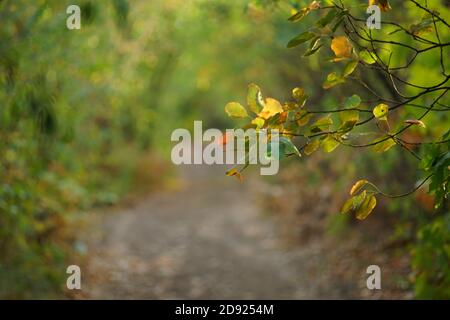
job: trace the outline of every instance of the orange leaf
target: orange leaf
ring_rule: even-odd
[[[350,58],[352,53],[352,45],[346,36],[338,36],[333,39],[331,44],[331,48],[335,54],[337,58]]]

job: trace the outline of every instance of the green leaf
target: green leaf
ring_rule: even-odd
[[[295,22],[300,20],[310,12],[309,8],[304,8],[294,14],[290,17],[288,19],[289,21],[294,22]]]
[[[374,108],[373,111],[374,116],[378,119],[385,120],[387,120],[388,111],[389,109],[387,104],[381,103]]]
[[[317,120],[309,129],[312,133],[315,133],[327,130],[329,130],[331,125],[333,124],[333,122],[330,116],[325,116],[327,117],[323,117]]]
[[[322,142],[322,147],[325,152],[329,153],[335,150],[340,144],[340,143],[333,135],[329,134]]]
[[[346,111],[340,112],[340,118],[342,122],[342,124],[339,129],[341,131],[347,132],[351,130],[359,120],[359,111],[357,110],[350,110]]]
[[[310,56],[311,55],[318,51],[323,45],[321,42],[320,44],[321,38],[322,37],[318,36],[314,38],[310,43],[309,49],[305,53],[303,56],[304,57]]]
[[[344,107],[347,108],[355,108],[359,106],[361,102],[361,98],[357,95],[355,94],[348,98],[347,98],[345,102],[344,103]]]
[[[424,16],[420,22],[416,24],[412,24],[410,27],[410,32],[416,36],[420,35],[424,33],[432,32],[433,28],[432,29],[433,21],[433,17],[434,16],[430,15],[428,17]]]
[[[367,194],[367,191],[365,190],[358,195],[353,197],[353,209],[357,209],[363,202],[366,198]]]
[[[284,145],[284,153],[285,155],[289,155],[294,154],[300,157],[301,157],[301,155],[299,151],[289,138],[285,137],[280,137],[280,144]]]
[[[329,23],[333,21],[334,17],[335,18],[338,11],[334,9],[330,9],[327,14],[316,22],[316,25],[320,28],[322,28],[329,24]]]
[[[287,45],[288,48],[292,48],[297,46],[301,44],[310,40],[316,36],[314,33],[307,31],[305,32],[304,32],[292,39],[291,39]]]
[[[370,65],[375,63],[376,61],[376,60],[369,51],[366,50],[362,50],[364,51],[359,52],[359,58],[365,63]]]
[[[377,153],[380,153],[388,151],[392,146],[396,145],[396,143],[391,137],[387,136],[383,136],[383,137],[375,139],[373,142],[373,143],[377,143],[373,146],[373,151]]]
[[[352,74],[356,68],[358,64],[358,61],[356,60],[351,60],[353,61],[348,62],[344,68],[342,76],[345,77],[346,77]]]
[[[366,219],[376,206],[377,202],[375,197],[374,195],[370,195],[366,198],[365,198],[361,205],[358,207],[355,214],[357,219],[362,220]]]
[[[317,150],[320,144],[320,141],[316,139],[307,144],[305,148],[304,147],[304,152],[306,155],[310,155],[311,154]]]
[[[264,106],[264,102],[260,88],[256,84],[252,83],[248,85],[247,100],[247,104],[250,110],[256,114],[257,114],[261,111]]]
[[[353,197],[345,201],[340,211],[342,215],[343,214],[347,214],[353,211],[354,202],[354,198]]]
[[[240,103],[234,102],[230,102],[225,106],[225,110],[228,115],[233,118],[243,118],[248,117],[248,114],[246,110]]]
[[[337,85],[345,82],[345,80],[333,72],[334,73],[330,73],[327,77],[327,80],[324,82],[323,87],[324,89],[328,89],[333,87]]]
[[[315,53],[320,50],[320,48],[324,45],[322,44],[318,44],[320,45],[315,45],[314,47],[307,50],[303,55],[303,57],[307,57],[313,55]]]

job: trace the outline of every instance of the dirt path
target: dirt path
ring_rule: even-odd
[[[124,298],[163,299],[176,298],[199,299],[279,299],[318,298],[318,293],[302,261],[314,259],[314,254],[286,249],[277,235],[276,228],[270,217],[264,215],[256,205],[251,189],[251,183],[240,184],[233,179],[224,176],[222,167],[189,166],[183,173],[184,186],[180,191],[155,194],[132,208],[103,215],[100,231],[90,245],[90,261],[88,265],[88,279],[83,288],[84,293],[88,298],[105,299]]]

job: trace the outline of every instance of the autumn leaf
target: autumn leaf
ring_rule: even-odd
[[[426,127],[424,123],[420,120],[412,119],[407,119],[409,120],[405,120],[404,123],[412,125],[418,125],[424,128]]]
[[[365,186],[370,181],[363,179],[358,181],[352,186],[352,187],[350,191],[350,195],[352,195],[352,196],[359,192],[363,186]]]
[[[318,148],[320,144],[320,141],[318,140],[314,140],[309,143],[308,143],[304,149],[304,153],[307,155],[309,155],[316,151]]]
[[[338,36],[333,39],[331,44],[331,48],[335,54],[337,58],[350,58],[352,54],[352,49],[353,49],[352,45],[346,36]]]
[[[257,115],[260,117],[266,120],[270,118],[279,113],[283,112],[283,109],[280,103],[276,100],[272,98],[267,98],[265,102],[265,105],[261,112]]]
[[[253,119],[251,123],[255,125],[257,129],[261,129],[264,125],[265,124],[265,120],[262,118],[258,117],[254,119]]]
[[[238,180],[242,182],[243,181],[243,177],[242,175],[237,169],[233,168],[226,172],[227,177],[228,176],[235,176]]]
[[[356,218],[360,220],[362,220],[366,219],[371,212],[372,212],[375,207],[377,203],[376,199],[374,195],[369,195],[369,196],[365,198],[361,205],[356,209]]]
[[[375,5],[379,6],[381,11],[386,12],[390,10],[391,8],[391,7],[388,0],[369,0],[369,6],[371,5]]]
[[[306,125],[309,121],[311,117],[312,114],[308,113],[308,111],[303,109],[302,109],[295,114],[295,121],[297,122],[298,126],[302,126]]]

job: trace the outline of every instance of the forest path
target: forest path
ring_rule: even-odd
[[[287,249],[276,230],[276,224],[270,216],[264,216],[258,207],[249,180],[241,184],[233,178],[225,177],[223,167],[190,165],[181,169],[181,176],[184,186],[179,190],[154,194],[133,207],[101,215],[100,229],[96,226],[97,239],[89,244],[89,261],[87,267],[87,280],[83,280],[83,293],[87,298],[102,299],[282,299],[317,298],[317,291],[307,285],[312,281],[303,262],[311,263],[311,252],[305,257],[304,252]]]

